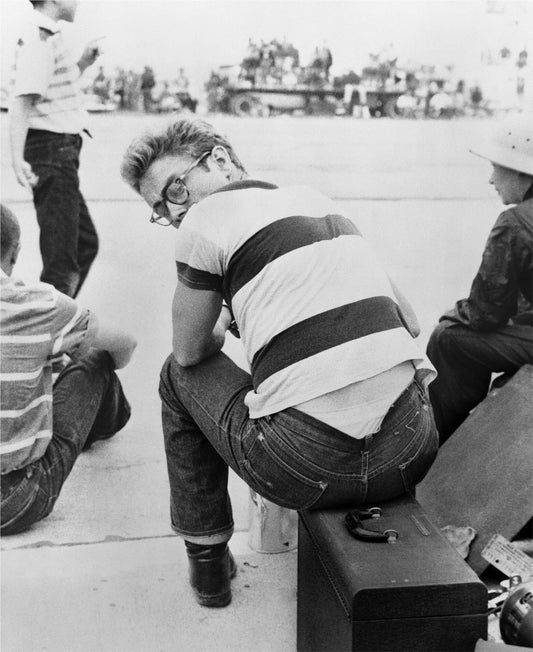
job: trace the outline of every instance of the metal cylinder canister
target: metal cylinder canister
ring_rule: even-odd
[[[531,647],[533,646],[533,581],[529,581],[519,585],[511,591],[502,608],[500,619],[500,630],[503,640],[508,644]]]
[[[297,512],[274,504],[250,489],[250,514],[249,545],[255,551],[263,553],[278,553],[293,550],[297,547],[298,523],[298,517]]]

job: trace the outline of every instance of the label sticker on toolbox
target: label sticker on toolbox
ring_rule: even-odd
[[[492,565],[509,577],[513,575],[521,575],[522,581],[526,581],[533,577],[533,559],[520,550],[500,534],[495,534],[489,541],[481,552],[481,556]]]

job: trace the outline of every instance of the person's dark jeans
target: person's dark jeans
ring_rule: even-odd
[[[427,354],[438,373],[438,377],[430,384],[429,392],[441,444],[449,438],[467,417],[472,409],[476,407],[486,396],[489,390],[492,373],[502,372],[513,373],[525,364],[533,363],[533,327],[525,325],[513,325],[503,327],[491,332],[478,332],[456,323],[444,320],[435,328],[428,343]]]
[[[163,428],[171,495],[171,522],[173,529],[187,540],[198,544],[211,545],[229,540],[233,531],[232,509],[227,489],[228,465],[258,494],[279,505],[293,509],[320,508],[383,501],[413,490],[426,473],[437,453],[438,438],[427,393],[414,381],[391,407],[378,433],[363,440],[357,440],[293,408],[259,419],[251,419],[243,398],[252,387],[250,375],[239,368],[222,352],[195,366],[184,368],[179,366],[172,355],[166,360],[161,373],[160,388]]]
[[[9,535],[25,531],[34,523],[49,515],[52,511],[61,489],[81,451],[89,442],[107,438],[121,429],[128,421],[131,413],[130,406],[124,394],[118,377],[113,370],[113,365],[110,355],[104,351],[94,350],[79,360],[68,365],[60,374],[53,388],[53,436],[43,458],[23,468],[1,476],[1,535]]]
[[[42,130],[29,129],[25,146],[24,157],[40,180],[33,190],[34,204],[40,229],[40,247],[43,265],[43,269],[40,277],[41,281],[52,284],[60,291],[72,297],[77,295],[98,252],[98,237],[80,188],[78,172],[82,139],[80,135],[72,134],[59,134]]]

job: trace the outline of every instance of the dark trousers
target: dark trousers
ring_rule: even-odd
[[[38,178],[38,182],[33,191],[34,204],[40,229],[40,247],[43,265],[43,269],[40,277],[41,281],[52,284],[60,291],[72,297],[76,297],[98,252],[98,237],[80,188],[78,172],[82,137],[76,134],[59,134],[42,130],[29,129],[26,141],[24,156]]]
[[[533,327],[525,325],[506,326],[491,332],[477,332],[459,324],[443,321],[434,330],[429,341],[427,351],[428,356],[438,372],[438,377],[429,385],[429,393],[440,438],[440,444],[444,443],[466,418],[471,410],[483,400],[489,391],[492,373],[505,372],[514,374],[521,366],[533,362]]]
[[[123,392],[118,376],[114,373],[111,358],[107,352],[95,350],[65,368],[55,382],[53,392],[53,436],[43,457],[23,468],[1,476],[1,526],[0,531],[3,536],[22,532],[51,513],[63,485],[83,448],[94,441],[107,438],[122,428],[127,422],[131,413],[130,406]]]

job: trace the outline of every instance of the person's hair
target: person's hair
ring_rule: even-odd
[[[20,228],[16,216],[8,207],[0,203],[1,230],[0,233],[0,254],[2,261],[6,255],[7,256],[18,243],[20,238]]]
[[[236,167],[244,172],[247,172],[226,137],[216,131],[212,125],[202,120],[196,119],[182,118],[171,123],[162,130],[155,132],[148,132],[133,141],[126,150],[121,164],[121,176],[136,192],[140,193],[140,182],[150,166],[159,158],[170,155],[187,155],[193,158],[199,158],[204,152],[209,152],[216,146],[222,146],[226,149],[231,160]],[[203,167],[207,167],[206,163],[202,162]]]
[[[42,5],[43,7],[46,2],[46,0],[29,0],[33,7],[34,8],[41,7]]]

